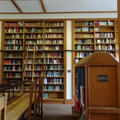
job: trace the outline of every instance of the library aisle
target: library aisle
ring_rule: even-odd
[[[72,117],[72,108],[71,110],[72,104],[44,104],[43,107],[43,114],[44,112],[42,120],[74,120],[76,119]],[[27,118],[27,114],[25,114],[24,117],[25,120]],[[38,116],[37,120],[41,120]],[[20,120],[23,120],[23,118],[22,116]]]
[[[44,108],[43,106],[44,110],[44,113],[43,120],[74,120],[72,117],[72,111],[71,106],[73,105],[69,104],[64,105],[66,104],[53,104],[55,105],[51,104],[44,104]]]

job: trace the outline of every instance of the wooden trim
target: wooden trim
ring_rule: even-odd
[[[23,12],[25,13],[21,12],[22,13],[18,12],[20,13],[16,12],[0,12],[0,14],[71,14],[84,13],[119,13],[120,11],[77,11],[63,12],[48,12],[47,13],[45,8],[41,8],[44,9],[42,10],[46,12],[43,12]],[[14,0],[12,0],[12,1],[13,1]],[[40,0],[40,1],[41,1],[42,0]],[[43,3],[43,5],[44,5],[44,4]]]
[[[43,13],[46,13],[46,10],[45,5],[43,0],[40,0],[41,8],[42,6]]]
[[[22,13],[23,15],[23,12],[19,7],[14,0],[11,0],[11,1],[16,8],[19,12],[21,14]]]
[[[72,100],[67,100],[66,99],[65,104],[73,104],[73,100],[71,99]]]
[[[93,114],[100,113],[98,114],[102,113],[103,115],[103,113],[108,114],[119,114],[120,112],[120,108],[106,107],[100,107],[102,108],[98,107],[90,107],[89,110],[90,113]]]
[[[1,83],[5,82],[3,81],[4,73],[4,66],[3,68],[4,62],[4,52],[2,52],[1,55]],[[1,35],[2,33],[1,46],[1,50],[4,50],[4,34],[5,30],[4,26],[4,22],[2,22],[2,30],[0,31],[2,31]]]

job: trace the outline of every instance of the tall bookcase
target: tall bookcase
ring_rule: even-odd
[[[75,88],[73,88],[73,94],[78,94],[80,89],[78,85],[75,83],[79,83],[79,81],[76,81],[75,71],[75,67],[74,65],[79,62],[79,60],[91,54],[96,51],[103,51],[110,52],[112,56],[116,57],[119,61],[118,37],[117,26],[117,20],[111,19],[87,19],[85,20],[74,20],[72,24],[73,28],[72,30],[73,36],[73,40],[72,47],[75,51],[72,56],[73,64],[72,68],[73,72],[72,73],[73,83]],[[79,103],[79,98],[77,95],[75,101],[77,103]]]
[[[81,20],[73,21],[73,50],[77,50],[76,51],[73,56],[73,58],[75,61],[75,63],[79,63],[77,62],[82,58],[91,54],[95,51],[104,51],[109,52],[114,56],[118,58],[119,58],[118,48],[118,44],[117,29],[116,24],[117,24],[116,20],[98,19],[94,20]]]
[[[3,31],[4,32],[2,44],[2,48],[4,51],[4,53],[2,55],[4,59],[4,61],[2,61],[3,65],[3,71],[4,71],[2,75],[3,80],[1,81],[4,83],[13,83],[20,84],[20,83],[22,80],[22,66],[23,62],[22,58],[23,50],[23,22],[21,21],[11,21],[13,22],[7,21],[9,22],[4,22],[4,26]],[[19,87],[15,88],[16,90],[20,88],[17,88]]]
[[[60,102],[64,103],[65,101],[65,92],[66,94],[65,87],[66,78],[65,75],[65,63],[66,57],[64,52],[66,44],[65,43],[65,34],[66,28],[65,21],[63,20],[28,20],[16,21],[12,20],[14,21],[4,21],[3,24],[3,45],[4,55],[2,55],[4,60],[2,77],[3,77],[2,81],[4,82],[8,81],[15,79],[16,81],[24,79],[26,81],[24,85],[25,90],[28,90],[30,80],[32,79],[33,52],[34,46],[36,43],[35,62],[34,71],[33,75],[35,80],[39,79],[41,76],[43,79],[43,100],[46,102]],[[27,63],[25,57],[27,53],[27,49],[28,51],[28,56]],[[25,71],[22,71],[24,67]]]

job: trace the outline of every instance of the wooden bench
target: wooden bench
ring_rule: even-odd
[[[13,102],[8,105],[7,110],[7,120],[18,120],[27,109],[28,109],[29,105],[29,95],[30,94],[26,93],[25,94],[21,96]]]

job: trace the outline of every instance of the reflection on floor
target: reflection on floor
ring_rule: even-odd
[[[43,118],[42,119],[39,117],[38,116],[37,120],[76,120],[76,119],[72,117],[72,105],[68,104],[44,104],[43,107]],[[22,116],[21,119],[19,120],[27,120],[27,113],[25,113],[24,118],[24,119],[23,118]]]
[[[72,105],[66,104],[68,105],[62,104],[44,104],[44,108],[43,106],[44,110],[43,115],[43,120],[74,120],[72,117],[72,108],[71,110]]]

